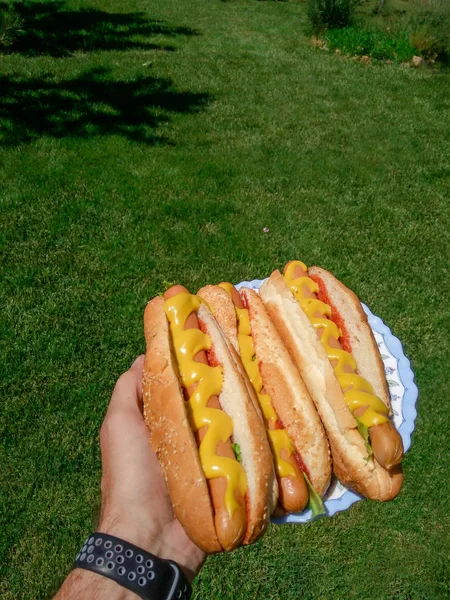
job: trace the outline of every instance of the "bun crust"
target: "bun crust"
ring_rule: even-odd
[[[248,309],[253,341],[257,357],[260,362],[260,371],[264,386],[272,401],[274,407],[299,455],[305,465],[313,487],[322,496],[328,488],[331,478],[331,463],[329,447],[322,424],[309,394],[261,300],[256,292],[250,289],[243,288],[240,292],[244,305]]]
[[[207,285],[200,289],[197,293],[208,305],[215,318],[226,337],[231,343],[235,351],[239,354],[239,350],[236,315],[234,305],[225,289],[222,288],[217,285]]]
[[[291,356],[298,368],[316,406],[326,430],[331,449],[335,474],[342,483],[369,498],[384,501],[394,498],[401,489],[403,478],[401,467],[388,471],[382,468],[374,459],[367,461],[367,453],[363,439],[357,430],[357,424],[346,404],[341,390],[325,351],[314,329],[284,280],[279,271],[274,271],[268,280],[264,282],[260,289],[260,295]]]
[[[322,424],[309,394],[261,300],[256,292],[247,288],[243,288],[239,291],[244,305],[248,309],[253,340],[262,379],[266,390],[271,397],[276,411],[287,430],[296,450],[305,464],[313,486],[320,495],[324,494],[329,485],[331,477],[331,463],[329,447]],[[199,291],[199,295],[208,302],[221,328],[228,338],[230,344],[239,352],[236,314],[234,304],[228,293],[219,286],[209,285]],[[259,406],[255,392],[241,364],[242,373],[248,385],[249,393],[255,404],[255,408],[260,415]]]
[[[143,380],[144,418],[150,430],[150,443],[160,462],[174,509],[175,514],[192,540],[207,553],[217,552],[223,549],[218,541],[214,525],[214,511],[199,458],[198,447],[187,417],[185,402],[171,348],[169,328],[165,314],[163,298],[157,297],[147,304],[144,317],[144,328],[147,346]],[[222,334],[210,311],[202,304],[197,314],[202,330],[211,337],[214,357],[223,370],[223,387],[219,399],[222,408],[233,420],[233,440],[241,446],[242,464],[247,476],[247,530],[243,543],[247,544],[257,540],[266,529],[273,506],[273,482],[275,478],[269,446],[265,434],[263,423],[255,412],[241,374]]]
[[[223,550],[216,536],[213,515],[213,509],[207,484],[199,458],[196,441],[187,417],[184,397],[177,374],[170,346],[169,326],[164,311],[164,301],[162,297],[156,297],[146,305],[144,317],[144,329],[147,347],[144,365],[143,390],[144,417],[150,432],[150,443],[159,460],[163,474],[165,478],[175,514],[191,539],[204,551],[208,553],[217,552]]]
[[[348,288],[327,271],[318,267],[310,267],[308,272],[320,285],[326,292],[334,306],[339,307],[339,311],[345,322],[352,352],[358,366],[358,373],[372,384],[376,395],[390,408],[390,401],[389,390],[386,380],[383,363],[371,328],[366,315],[356,294]]]
[[[209,309],[202,305],[198,311],[198,317],[202,330],[210,336],[215,355],[223,370],[223,387],[219,399],[222,408],[231,418],[233,422],[233,441],[240,445],[242,457],[242,465],[247,475],[247,517],[248,521],[247,530],[243,543],[249,544],[257,540],[267,528],[270,516],[274,509],[272,492],[274,487],[275,474],[269,445],[262,420],[255,410],[252,400],[248,395],[241,365],[237,362],[228,348],[226,340]]]

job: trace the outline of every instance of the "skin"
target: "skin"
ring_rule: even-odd
[[[287,513],[301,512],[307,505],[309,498],[309,491],[306,482],[300,469],[294,454],[289,454],[284,447],[281,451],[281,458],[290,463],[295,470],[297,476],[280,477],[277,473],[277,479],[279,486],[279,494],[278,503]],[[237,289],[233,286],[231,289],[231,297],[235,307],[242,309],[244,306],[240,295]],[[271,419],[265,422],[267,427],[270,431],[281,427],[278,422]],[[261,390],[262,395],[266,393],[264,387]]]
[[[144,356],[139,356],[128,371],[121,376],[117,382],[100,433],[100,443],[102,458],[102,479],[101,483],[102,501],[100,521],[97,530],[122,538],[146,550],[159,557],[176,561],[190,581],[196,576],[205,558],[205,554],[192,543],[175,517],[158,461],[149,444],[149,433],[142,414],[142,377]],[[69,575],[56,595],[55,600],[131,600],[139,597],[114,582],[100,575],[76,568]]]
[[[403,446],[401,436],[390,421],[369,428],[369,436],[374,456],[379,464],[387,469],[391,469],[400,463],[403,457]],[[295,278],[308,277],[308,273],[299,265],[297,265],[293,274]],[[340,340],[330,337],[329,340],[329,345],[336,348],[341,348]],[[368,406],[363,406],[356,409],[353,413],[357,418],[363,415]],[[317,298],[317,295],[311,292],[307,286],[303,286],[304,296]],[[350,366],[345,365],[344,370],[349,373],[355,372]],[[291,261],[284,266],[284,274],[291,263],[297,261]],[[317,333],[320,338],[324,329],[318,329]],[[336,360],[331,360],[330,362],[334,369],[336,364]],[[315,316],[322,317],[321,313],[315,313]],[[345,388],[342,393],[347,391],[352,388]]]
[[[208,480],[208,485],[215,512],[215,523],[216,533],[220,543],[225,550],[230,550],[238,546],[245,536],[247,524],[247,519],[245,503],[245,499],[237,489],[235,495],[238,506],[231,517],[224,505],[224,500],[227,482],[223,476]],[[226,457],[236,460],[229,437],[225,442],[218,442],[216,449],[217,455]],[[180,293],[190,293],[187,289],[179,284],[168,289],[164,295],[165,300]],[[196,313],[192,312],[186,321],[185,329],[200,328]],[[208,401],[207,407],[222,410],[217,396],[211,396]],[[205,351],[200,351],[194,357],[194,361],[209,365]],[[197,443],[200,444],[207,431],[207,427],[203,427],[196,433]],[[198,384],[194,384],[186,390],[189,398],[194,392]]]

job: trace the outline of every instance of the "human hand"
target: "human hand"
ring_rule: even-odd
[[[149,432],[142,415],[142,377],[144,358],[143,354],[137,358],[129,370],[122,375],[117,382],[100,433],[100,441],[102,457],[102,507],[98,531],[111,534],[137,545],[161,558],[171,559],[177,562],[191,581],[197,573],[205,557],[204,553],[190,541],[180,523],[176,520],[157,458],[149,444]]]

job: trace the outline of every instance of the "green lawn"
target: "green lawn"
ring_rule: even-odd
[[[25,2],[21,10],[27,20],[15,53],[0,57],[1,335],[0,595],[3,600],[48,598],[65,576],[84,537],[94,527],[99,504],[100,459],[97,434],[116,378],[144,348],[142,317],[146,301],[164,288],[164,281],[179,281],[195,291],[207,282],[263,277],[293,257],[328,268],[350,286],[398,335],[413,366],[420,393],[413,444],[405,459],[405,486],[398,499],[384,505],[364,501],[330,519],[303,526],[274,526],[255,546],[208,559],[196,582],[194,598],[365,599],[442,600],[450,595],[448,443],[449,279],[449,70],[414,69],[393,65],[370,66],[312,48],[304,32],[306,10],[301,3],[203,0],[88,0],[84,2]]]

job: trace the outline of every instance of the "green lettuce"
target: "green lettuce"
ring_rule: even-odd
[[[242,457],[241,450],[239,444],[235,443],[232,443],[232,448],[235,455],[236,459],[239,463],[242,463]]]
[[[357,422],[357,428],[364,441],[366,449],[368,453],[368,456],[364,460],[369,461],[373,453],[369,438],[369,431],[368,427],[361,422],[356,416],[355,418]]]
[[[309,490],[309,497],[308,508],[311,509],[313,517],[326,514],[326,510],[323,502],[321,498],[312,485],[306,473],[304,471],[303,474]]]

